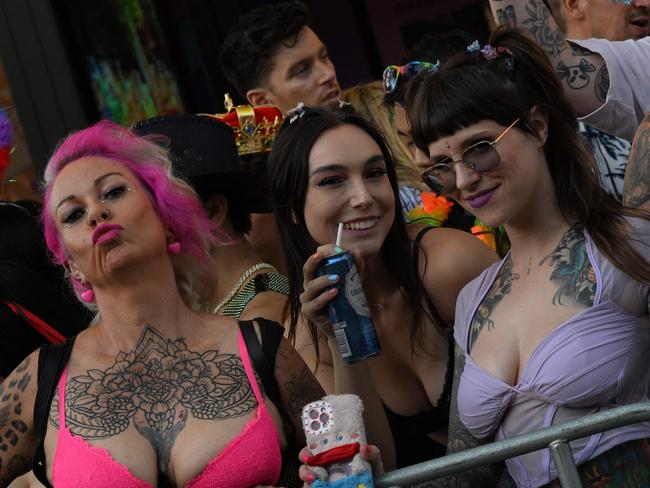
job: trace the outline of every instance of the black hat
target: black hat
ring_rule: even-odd
[[[169,148],[174,169],[178,174],[190,182],[204,203],[215,194],[225,194],[230,201],[235,200],[238,206],[243,206],[249,213],[261,213],[269,211],[265,188],[259,175],[243,168],[239,158],[233,132],[230,126],[211,117],[189,114],[178,114],[153,118],[136,123],[132,130],[137,136],[156,135],[166,136],[170,142]]]

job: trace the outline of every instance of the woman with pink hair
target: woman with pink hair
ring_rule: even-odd
[[[65,267],[77,296],[97,314],[92,326],[66,342],[64,348],[45,348],[30,354],[0,387],[0,487],[29,469],[32,458],[34,474],[46,486],[130,487],[169,486],[197,487],[275,485],[280,477],[283,452],[288,444],[303,446],[300,407],[324,394],[298,354],[282,339],[272,349],[265,339],[276,324],[260,319],[246,323],[208,313],[211,278],[209,248],[218,243],[219,229],[213,228],[190,186],[173,175],[169,153],[158,145],[110,122],[101,122],[67,137],[51,157],[45,172],[45,202],[43,218],[47,244],[56,262]],[[265,378],[258,366],[268,360],[271,379]],[[262,395],[255,373],[260,377],[268,395]],[[267,386],[276,385],[276,395]]]

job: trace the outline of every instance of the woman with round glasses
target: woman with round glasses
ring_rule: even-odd
[[[513,246],[510,253],[463,289],[457,303],[454,336],[456,343],[456,398],[452,399],[450,446],[454,451],[494,439],[505,439],[624,404],[648,400],[649,373],[647,354],[650,332],[650,215],[620,205],[602,189],[594,161],[578,137],[576,118],[543,51],[517,31],[498,30],[488,46],[472,46],[440,67],[437,73],[427,77],[409,99],[408,110],[416,144],[431,157],[432,167],[423,173],[423,180],[435,190],[449,196],[490,226],[504,225]],[[570,442],[584,486],[641,486],[650,482],[650,425],[638,423]],[[506,460],[508,471],[517,486],[534,487],[556,483],[557,471],[546,449]]]
[[[315,277],[315,270],[326,255],[333,254],[338,224],[343,223],[342,246],[354,254],[363,276],[363,287],[383,351],[377,357],[349,366],[343,365],[334,335],[327,336],[334,364],[334,377],[351,392],[361,395],[366,406],[366,425],[381,425],[388,418],[397,453],[397,464],[403,466],[444,454],[448,419],[448,402],[451,392],[451,331],[457,294],[463,286],[496,260],[496,256],[483,244],[468,234],[452,229],[437,229],[405,224],[401,216],[396,173],[391,153],[378,130],[358,114],[344,112],[336,113],[318,109],[299,109],[286,119],[275,142],[269,161],[272,198],[287,260],[290,285],[291,331],[295,332],[300,314],[307,318],[315,340],[317,327],[333,334],[326,307],[333,297],[331,286],[339,276]],[[384,453],[387,468],[394,464],[391,453]]]

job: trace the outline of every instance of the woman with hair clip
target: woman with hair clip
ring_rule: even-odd
[[[463,289],[457,303],[454,336],[456,343],[456,397],[452,399],[452,423],[456,428],[450,431],[450,452],[497,439],[505,439],[622,405],[649,399],[648,338],[650,334],[649,304],[650,288],[650,214],[618,204],[601,186],[595,162],[579,138],[575,116],[542,49],[516,30],[498,29],[487,46],[472,45],[443,65],[438,72],[424,78],[416,92],[409,95],[408,111],[416,144],[430,156],[432,165],[422,177],[435,190],[448,195],[490,226],[504,225],[511,242],[511,252]],[[645,486],[650,482],[650,427],[647,423],[625,426],[570,442],[584,487]],[[507,460],[507,473],[502,482],[520,487],[557,486],[557,472],[547,448]],[[484,470],[474,471],[474,484],[494,485]]]
[[[272,199],[287,259],[290,288],[290,331],[294,336],[301,316],[306,317],[315,343],[317,329],[332,333],[326,307],[334,296],[331,286],[339,276],[315,277],[315,271],[325,256],[333,254],[338,224],[343,223],[342,246],[352,252],[362,272],[364,290],[383,351],[374,358],[347,366],[343,364],[333,334],[327,337],[333,361],[333,375],[337,380],[337,392],[358,393],[364,401],[366,425],[384,426],[387,438],[394,437],[398,465],[403,466],[444,454],[446,437],[453,356],[450,352],[451,332],[457,295],[463,286],[496,260],[496,256],[483,244],[468,234],[452,229],[406,225],[401,215],[395,166],[389,149],[381,133],[360,115],[345,111],[334,113],[325,110],[298,108],[286,118],[269,158]],[[388,468],[395,464],[392,452],[384,458]]]
[[[283,467],[282,453],[288,441],[280,411],[284,411],[296,434],[295,445],[303,445],[301,406],[324,395],[312,374],[287,341],[282,339],[272,360],[280,405],[273,403],[270,390],[263,395],[255,373],[260,373],[249,339],[242,333],[246,327],[259,335],[259,328],[275,325],[261,318],[247,323],[209,313],[211,302],[210,247],[216,243],[215,229],[188,184],[173,175],[169,152],[156,144],[110,122],[101,122],[67,137],[52,156],[45,171],[44,227],[47,245],[56,262],[66,268],[78,298],[97,313],[93,325],[59,347],[44,348],[29,355],[0,386],[0,487],[29,470],[32,458],[34,475],[46,486],[143,488],[157,486],[214,487],[246,487],[277,484]]]

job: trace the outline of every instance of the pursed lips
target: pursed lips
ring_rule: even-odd
[[[102,224],[95,229],[92,234],[92,242],[94,246],[99,242],[100,244],[107,239],[115,237],[123,230],[122,226],[118,224]]]

